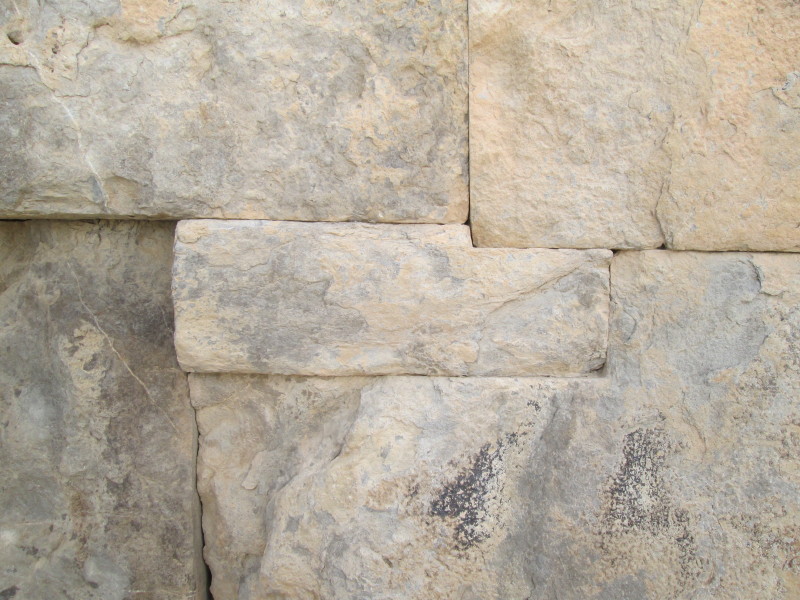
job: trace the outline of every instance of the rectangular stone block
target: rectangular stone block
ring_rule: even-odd
[[[665,243],[675,249],[800,251],[800,88],[797,83],[800,5],[782,0],[735,2],[687,0],[640,3],[624,1],[609,6],[574,0],[555,2],[476,0],[470,3],[470,105],[471,219],[477,246],[653,248]]]
[[[0,222],[0,507],[0,599],[38,599],[77,598],[89,600],[204,599],[205,572],[200,553],[199,505],[194,484],[196,429],[185,377],[174,358],[169,274],[173,224],[54,222]]]
[[[422,378],[418,377],[357,378],[299,378],[223,375],[191,375],[191,400],[197,408],[201,439],[197,480],[204,506],[205,556],[212,573],[212,592],[216,600],[285,598],[474,599],[525,598],[531,584],[508,549],[513,548],[526,497],[518,492],[553,414],[574,395],[591,397],[603,382],[598,379]]]
[[[179,361],[187,371],[320,375],[398,374],[483,375],[584,375],[604,365],[607,331],[609,251],[472,249],[467,226],[394,226],[355,224],[316,224],[258,221],[184,221],[177,225],[173,285],[176,321],[176,344]]]
[[[291,220],[464,223],[468,209],[467,175],[466,0],[410,3],[394,0],[220,2],[216,0],[129,0],[92,2],[20,3],[0,11],[0,216],[96,216],[262,218]]]

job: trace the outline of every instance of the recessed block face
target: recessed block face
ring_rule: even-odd
[[[59,222],[0,222],[0,482],[0,598],[78,598],[90,600],[145,598],[191,599],[203,597],[204,575],[199,552],[199,508],[194,488],[196,430],[185,377],[174,358],[169,287],[173,224]]]
[[[429,599],[464,598],[524,598],[532,591],[521,560],[513,556],[514,538],[526,516],[525,476],[556,406],[600,386],[600,380],[449,379],[412,377],[307,379],[278,377],[191,375],[192,401],[197,407],[201,441],[197,480],[203,501],[207,560],[212,572],[212,593],[216,599],[321,598]]]
[[[321,375],[398,374],[487,375],[584,375],[604,365],[607,331],[609,251],[473,249],[465,226],[401,226],[259,222],[184,221],[177,226],[173,286],[176,320],[176,345],[180,363],[188,371]]]
[[[478,0],[470,3],[470,94],[471,220],[478,246],[653,248],[665,242],[673,248],[709,250],[799,250],[800,243],[800,109],[797,54],[800,5],[790,2],[655,1],[642,6],[623,1],[610,6],[587,2],[501,2]]]
[[[282,2],[259,0],[253,2],[100,0],[91,2],[19,3],[19,8],[0,9],[0,147],[0,216],[106,216],[260,218],[312,221],[465,222],[467,215],[467,179],[466,0],[429,3],[377,0]]]

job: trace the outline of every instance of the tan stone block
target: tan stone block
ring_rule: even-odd
[[[466,0],[408,4],[397,0],[277,2],[219,2],[215,0],[127,0],[119,2],[18,3],[0,11],[0,85],[3,89],[0,136],[0,216],[98,216],[262,218],[293,220],[464,223],[468,209],[467,175]]]
[[[188,371],[320,375],[438,374],[443,375],[584,375],[604,365],[607,330],[609,251],[472,249],[467,226],[318,224],[257,221],[185,221],[178,224],[173,285],[176,320],[176,346],[181,364]]]

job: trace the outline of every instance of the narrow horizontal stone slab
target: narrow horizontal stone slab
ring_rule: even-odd
[[[162,223],[100,222],[0,222],[0,483],[0,599],[32,599],[78,598],[88,600],[169,599],[205,599],[205,572],[200,551],[199,504],[195,488],[196,428],[185,375],[179,369],[173,350],[169,269],[174,225]]]
[[[582,375],[603,366],[607,336],[609,251],[473,249],[466,226],[397,226],[354,224],[316,224],[258,221],[184,221],[177,226],[173,286],[176,320],[176,345],[181,366],[190,371],[322,375],[399,374],[482,375]]]
[[[686,0],[640,4],[625,1],[609,7],[573,0],[559,2],[470,0],[470,129],[471,219],[477,246],[651,248],[665,244],[676,249],[800,251],[800,82],[798,64],[800,4],[792,2],[732,2]]]
[[[600,379],[432,378],[410,377],[362,378],[299,378],[229,375],[191,375],[191,398],[197,409],[201,443],[198,461],[198,486],[204,505],[205,557],[212,573],[212,593],[217,600],[288,598],[374,598],[378,599],[525,598],[531,584],[519,562],[509,558],[525,514],[525,485],[541,485],[526,478],[552,414],[576,396],[591,398],[604,383]]]
[[[412,3],[380,0],[310,0],[298,3],[257,0],[251,2],[125,0],[0,7],[0,216],[99,216],[257,218],[314,221],[443,222],[464,223],[468,209],[467,173],[466,0]]]

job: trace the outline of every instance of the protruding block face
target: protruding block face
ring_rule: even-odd
[[[468,209],[467,175],[466,0],[411,3],[395,0],[221,2],[217,0],[129,0],[20,4],[0,11],[0,202],[0,216],[105,216],[260,218],[293,220],[464,223]]]
[[[0,222],[0,520],[0,594],[1,598],[115,600],[142,598],[189,599],[204,597],[205,576],[200,553],[199,507],[194,487],[196,432],[186,378],[177,365],[173,351],[169,272],[173,224],[69,222]]]
[[[475,0],[470,3],[470,102],[471,220],[478,246],[652,248],[663,244],[680,249],[798,251],[800,246],[800,90],[798,63],[800,4],[789,2],[654,1],[643,4],[619,1],[612,6],[574,0],[556,2]]]
[[[395,226],[352,224],[313,224],[257,221],[183,221],[177,227],[173,286],[176,320],[176,345],[180,364],[188,371],[323,375],[397,374],[480,375],[584,375],[604,365],[607,335],[609,251],[472,249],[466,226]]]

